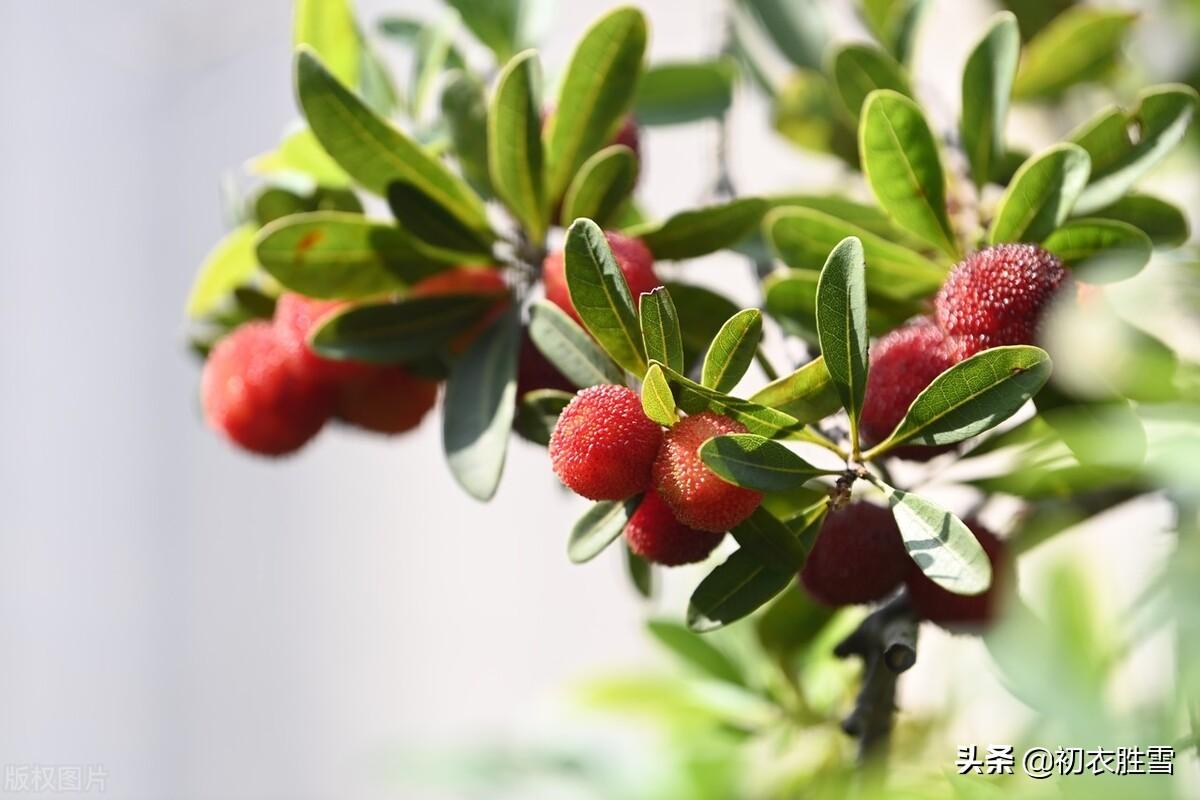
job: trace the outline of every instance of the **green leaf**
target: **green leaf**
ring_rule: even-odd
[[[1121,43],[1138,14],[1128,12],[1084,6],[1078,6],[1064,11],[1026,44],[1013,89],[1014,96],[1021,99],[1047,98],[1056,96],[1073,84],[1097,79],[1112,67],[1120,51]]]
[[[850,419],[851,441],[857,441],[857,427],[865,393],[868,368],[868,330],[866,316],[865,262],[861,242],[852,237],[844,240],[834,248],[821,272],[817,289],[816,322],[821,351],[827,368]]]
[[[828,27],[824,17],[822,4],[816,0],[738,0],[738,5],[744,10],[759,32],[769,38],[777,51],[796,67],[816,70],[822,67],[821,59],[826,49],[828,38]]]
[[[469,72],[455,71],[448,75],[441,97],[441,115],[445,123],[452,147],[462,173],[475,190],[485,196],[493,195],[489,172],[487,116],[487,101],[483,84]]]
[[[710,411],[727,416],[745,425],[748,431],[772,438],[802,434],[802,426],[793,416],[746,400],[729,396],[703,386],[660,364],[668,383],[677,388],[676,399],[678,407],[688,414]]]
[[[303,127],[287,135],[276,150],[256,157],[250,163],[250,168],[253,173],[281,176],[293,179],[298,175],[316,185],[332,188],[348,188],[352,182],[350,176],[327,154],[309,128]]]
[[[677,372],[685,372],[685,363],[682,336],[677,312],[667,288],[659,287],[648,293],[640,296],[640,317],[643,342],[648,359],[658,360]]]
[[[515,410],[516,390],[516,374],[520,337],[519,311],[515,307],[498,319],[474,341],[454,366],[447,382],[443,407],[443,445],[451,471],[459,485],[476,500],[487,501],[494,496],[502,473]]]
[[[816,343],[816,291],[820,270],[803,270],[781,269],[768,274],[763,280],[762,286],[765,297],[765,310],[778,321],[788,333],[799,336],[812,343]],[[870,330],[880,334],[898,327],[927,309],[923,302],[894,300],[874,291],[870,283],[870,269],[868,266],[868,306],[867,317]]]
[[[598,555],[620,536],[626,524],[643,498],[639,495],[623,501],[604,501],[596,503],[578,520],[572,528],[568,542],[567,551],[569,560],[576,564],[586,563]]]
[[[316,212],[285,217],[263,228],[256,239],[257,258],[267,272],[287,288],[310,297],[333,299],[352,299],[400,290],[455,263],[454,254],[443,253],[416,240],[403,228],[371,221],[360,215],[337,212]]]
[[[912,91],[903,67],[885,52],[873,46],[861,44],[852,44],[841,47],[833,56],[832,67],[834,83],[843,104],[853,121],[857,123],[863,103],[873,91],[881,89],[893,90],[905,96],[912,97]]]
[[[541,242],[545,235],[549,212],[543,193],[540,84],[541,78],[536,51],[527,50],[514,57],[501,72],[489,111],[488,141],[491,183],[496,193],[522,225],[533,242]]]
[[[899,300],[923,299],[937,291],[945,279],[948,269],[907,248],[815,209],[796,207],[776,209],[768,215],[764,223],[764,229],[768,240],[782,261],[796,270],[819,270],[834,247],[848,237],[858,238],[862,244],[867,264],[867,286],[872,294]]]
[[[703,638],[679,624],[668,620],[649,620],[647,624],[647,630],[659,643],[687,664],[696,668],[703,673],[717,680],[741,686],[745,686],[745,680],[738,665],[722,651]]]
[[[1090,160],[1086,151],[1074,144],[1059,143],[1028,159],[1017,172],[1001,199],[988,233],[988,241],[993,244],[1007,242],[1040,242],[1065,221],[1087,183],[1090,169]]]
[[[793,585],[782,593],[756,622],[757,634],[763,648],[781,659],[789,659],[794,655],[799,655],[804,648],[815,641],[819,633],[837,611],[814,600],[797,585]]]
[[[195,279],[187,301],[186,312],[189,317],[195,319],[205,317],[218,309],[235,289],[250,279],[258,267],[254,246],[255,228],[247,223],[228,233],[206,257]]]
[[[1195,114],[1198,100],[1196,91],[1189,86],[1169,84],[1147,88],[1140,93],[1137,105],[1128,112],[1116,106],[1103,111],[1072,134],[1070,139],[1085,149],[1093,159],[1090,182],[1076,204],[1076,213],[1089,214],[1120,199],[1126,192],[1182,140]]]
[[[736,69],[732,59],[725,58],[714,61],[706,62],[656,64],[643,73],[634,101],[634,114],[640,125],[672,125],[722,116],[731,105]]]
[[[768,384],[750,397],[751,401],[783,412],[803,423],[815,422],[836,412],[840,406],[840,399],[836,388],[822,357],[818,357],[791,373]]]
[[[574,175],[587,158],[610,142],[633,100],[646,46],[647,33],[645,19],[639,10],[623,7],[606,14],[589,28],[574,51],[563,78],[556,108],[546,125],[546,195],[552,201],[562,197]]]
[[[687,614],[688,629],[702,633],[713,631],[749,615],[781,592],[796,577],[794,572],[769,568],[763,565],[757,555],[741,547],[702,580],[692,594]]]
[[[383,364],[408,362],[435,354],[453,337],[481,317],[483,313],[497,302],[497,296],[456,294],[402,299],[394,302],[363,304],[339,311],[324,319],[310,336],[310,343],[317,352],[328,358],[357,360]]]
[[[961,100],[962,104],[960,135],[976,187],[986,184],[1004,158],[1006,121],[1021,45],[1016,17],[1007,11],[993,16],[988,30],[971,52],[964,69]]]
[[[831,473],[811,465],[782,444],[755,434],[732,434],[711,438],[700,447],[699,454],[704,463],[721,478],[734,485],[765,492],[786,492],[796,489],[815,477]]]
[[[452,213],[468,227],[483,232],[489,229],[483,205],[478,196],[440,161],[372,111],[332,75],[310,50],[302,48],[297,56],[296,69],[297,90],[304,113],[314,134],[324,148],[343,169],[369,190],[382,195],[390,184],[398,181],[411,183]]]
[[[923,0],[861,0],[862,14],[870,30],[895,58],[902,63],[907,63],[910,58],[917,25],[927,3]]]
[[[859,128],[859,145],[864,173],[880,205],[901,227],[956,259],[961,255],[946,211],[945,181],[936,141],[919,106],[909,98],[895,91],[879,90],[871,94],[864,105]]]
[[[399,223],[421,241],[446,254],[453,254],[452,259],[459,264],[492,264],[496,259],[491,247],[491,238],[467,227],[451,212],[415,185],[400,180],[388,186],[386,194],[389,207]]]
[[[307,46],[320,55],[334,77],[346,86],[357,86],[359,82],[361,61],[362,42],[355,19],[351,0],[297,0],[294,7],[293,30],[293,47]]]
[[[931,501],[913,494],[879,483],[887,499],[900,530],[906,551],[925,575],[940,586],[953,593],[967,595],[979,594],[987,590],[991,582],[992,572],[988,557],[974,535],[961,520]]]
[[[802,69],[792,74],[772,98],[772,126],[781,136],[802,149],[836,156],[854,168],[858,168],[858,153],[855,133],[840,111],[832,82],[822,73],[814,70]]]
[[[639,168],[638,159],[630,148],[624,145],[613,145],[597,152],[586,160],[571,183],[563,202],[561,218],[566,222],[583,217],[591,219],[602,228],[609,228],[614,225],[618,214],[626,204],[636,185]]]
[[[1154,245],[1147,235],[1130,224],[1113,220],[1084,218],[1066,222],[1043,241],[1043,247],[1056,255],[1066,264],[1072,267],[1072,274],[1078,279],[1090,283],[1102,283],[1123,280],[1139,273],[1151,259]]]
[[[1096,218],[1120,221],[1131,225],[1148,235],[1155,246],[1162,247],[1175,247],[1183,244],[1190,238],[1190,229],[1188,221],[1182,210],[1176,206],[1158,198],[1147,195],[1129,194],[1112,204],[1097,210],[1089,216]]]
[[[627,234],[632,237],[641,238],[658,260],[678,260],[699,257],[732,246],[747,236],[758,226],[767,210],[767,202],[759,198],[740,198],[718,205],[681,212],[662,222],[650,223],[630,229]]]
[[[749,368],[762,338],[762,313],[757,309],[744,309],[728,319],[715,336],[704,359],[701,384],[720,392],[729,392],[735,387]]]
[[[412,81],[409,94],[409,115],[415,120],[422,119],[432,93],[452,57],[461,64],[462,59],[453,46],[453,38],[459,28],[460,16],[450,11],[435,23],[422,26],[416,38],[412,62]]]
[[[641,396],[642,406],[647,417],[653,421],[665,427],[672,427],[678,420],[675,400],[661,368],[656,364],[651,364],[644,377]]]
[[[959,442],[990,429],[1012,416],[1046,383],[1053,365],[1048,354],[1038,347],[1020,345],[993,348],[978,353],[943,372],[913,401],[905,416],[889,438],[863,456],[874,458],[900,444],[943,445]]]
[[[797,207],[811,209],[835,218],[864,231],[875,234],[887,240],[900,242],[910,246],[924,246],[919,241],[909,236],[894,225],[885,213],[876,206],[854,200],[838,195],[791,193],[765,197],[772,210],[790,207]]]
[[[624,550],[628,576],[635,589],[642,598],[648,599],[652,597],[654,589],[654,578],[653,565],[644,558],[633,552],[627,545]]]
[[[461,14],[463,21],[479,41],[492,50],[498,62],[506,62],[527,43],[522,23],[522,0],[446,0],[448,4]]]
[[[592,220],[581,219],[575,221],[567,231],[565,250],[565,271],[570,297],[585,326],[605,350],[621,366],[636,374],[643,374],[646,368],[638,319],[627,283],[600,228]]]
[[[1076,4],[1077,0],[1001,0],[1001,4],[1015,15],[1019,22],[1022,39],[1027,40],[1033,37],[1056,17],[1067,9]]]
[[[768,511],[760,506],[745,520],[730,531],[742,549],[759,559],[763,566],[795,575],[803,566],[808,554],[808,548],[800,536]]]
[[[559,372],[580,389],[600,384],[624,384],[623,372],[600,348],[591,337],[557,306],[547,301],[539,300],[530,306],[529,334],[534,344]]]
[[[676,371],[683,373],[689,372],[692,366],[701,360],[723,322],[739,310],[737,305],[727,298],[704,287],[670,282],[666,282],[665,287],[669,292],[677,311],[682,336],[686,369]]]
[[[543,446],[548,445],[552,431],[562,411],[574,396],[570,393],[554,389],[538,389],[527,392],[519,398],[514,426],[518,433],[528,440]]]
[[[367,105],[385,117],[392,115],[399,108],[399,97],[387,66],[380,55],[368,42],[364,42],[361,55],[360,76],[360,92]]]

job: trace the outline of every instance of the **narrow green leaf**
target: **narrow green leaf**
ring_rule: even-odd
[[[1120,199],[1139,180],[1166,156],[1183,138],[1196,112],[1198,98],[1195,89],[1185,85],[1169,84],[1147,88],[1139,94],[1138,103],[1128,112],[1116,106],[1103,111],[1072,134],[1070,139],[1085,149],[1093,159],[1090,181],[1076,205],[1076,213],[1089,214]]]
[[[644,374],[646,367],[638,318],[627,283],[600,228],[592,220],[582,219],[575,221],[567,231],[565,250],[565,272],[571,300],[588,330],[619,365],[636,374]]]
[[[570,393],[554,389],[539,389],[530,391],[519,397],[514,426],[517,432],[526,439],[543,446],[547,446],[552,432],[562,411],[574,396]]]
[[[368,106],[385,117],[390,117],[399,108],[399,97],[389,69],[376,49],[368,42],[364,41],[360,61],[360,93]]]
[[[750,401],[784,412],[804,423],[815,422],[832,414],[840,407],[840,399],[833,381],[822,357],[818,357],[792,373],[768,384],[750,397]]]
[[[841,47],[834,53],[832,64],[834,82],[843,105],[853,121],[857,123],[863,103],[871,92],[881,89],[893,90],[905,96],[912,97],[912,90],[903,67],[887,53],[871,45],[852,44]]]
[[[329,72],[311,50],[300,48],[296,63],[297,90],[303,111],[314,134],[324,148],[342,168],[366,188],[378,194],[384,194],[389,184],[400,180],[415,185],[460,219],[467,226],[482,232],[489,230],[483,205],[478,196],[440,161],[425,151],[408,137],[372,111]]]
[[[665,427],[672,427],[678,420],[675,400],[661,368],[656,364],[652,364],[648,369],[643,381],[641,397],[643,410],[648,418]]]
[[[723,322],[739,310],[737,305],[727,298],[704,287],[667,281],[665,287],[670,293],[678,314],[682,337],[686,368],[677,372],[687,373],[700,362]]]
[[[1023,41],[1027,41],[1041,31],[1056,17],[1078,2],[1078,0],[1001,0],[1001,4],[1015,15],[1019,22],[1020,30]]]
[[[668,383],[676,387],[676,400],[679,408],[689,414],[711,411],[727,416],[745,425],[749,432],[772,438],[801,435],[803,427],[794,417],[779,411],[707,388],[660,364]]]
[[[647,630],[658,642],[687,664],[696,668],[710,677],[720,681],[740,686],[745,686],[745,680],[738,665],[722,651],[703,638],[679,624],[668,620],[650,620],[647,624]]]
[[[653,566],[649,561],[635,553],[626,545],[624,549],[625,559],[628,576],[635,589],[643,599],[649,599],[653,596],[654,588],[654,573]]]
[[[1026,45],[1013,88],[1014,96],[1021,99],[1047,98],[1056,96],[1073,84],[1097,79],[1112,67],[1119,52],[1122,41],[1138,14],[1086,6],[1078,6],[1067,10],[1053,20]]]
[[[561,218],[566,222],[582,217],[591,219],[604,229],[614,225],[618,213],[626,204],[636,185],[639,167],[638,160],[631,149],[624,145],[613,145],[597,152],[584,163],[573,180],[564,199]]]
[[[808,549],[801,537],[768,511],[760,506],[745,520],[730,531],[742,549],[756,557],[765,567],[795,575],[803,566],[808,554]]]
[[[711,438],[701,446],[699,453],[705,464],[721,478],[734,485],[765,492],[787,492],[798,488],[811,479],[830,472],[813,466],[780,443],[755,434],[733,434]]]
[[[793,65],[800,68],[821,69],[821,60],[827,46],[829,35],[828,26],[820,0],[738,0],[738,6],[743,9],[759,34],[766,37],[776,50]]]
[[[638,86],[634,107],[634,114],[640,125],[669,125],[721,117],[731,105],[736,68],[732,59],[723,58],[712,62],[676,63],[655,64],[644,72]]]
[[[530,306],[529,334],[535,346],[567,379],[580,388],[601,384],[624,384],[623,372],[600,348],[591,337],[557,306],[544,300],[539,300]]]
[[[206,257],[195,279],[187,301],[186,312],[190,318],[197,319],[213,313],[227,300],[233,290],[251,278],[258,267],[254,246],[255,228],[247,223],[228,233]]]
[[[813,343],[817,342],[816,327],[816,292],[820,270],[779,269],[769,274],[762,281],[766,312],[777,320],[787,332]],[[913,317],[924,313],[928,306],[922,301],[893,299],[874,290],[870,282],[871,270],[868,265],[868,309],[867,314],[869,329],[880,335],[900,326]]]
[[[1147,235],[1130,224],[1114,220],[1083,218],[1068,221],[1043,241],[1043,247],[1072,267],[1072,274],[1078,279],[1090,283],[1102,283],[1123,280],[1138,274],[1151,259],[1154,244]]]
[[[749,615],[781,592],[795,578],[795,572],[767,568],[756,555],[744,548],[740,548],[702,580],[692,594],[687,614],[688,629],[701,633],[713,631]]]
[[[488,106],[484,86],[476,77],[463,69],[448,73],[441,97],[441,115],[446,124],[447,133],[461,171],[472,187],[483,196],[491,196],[493,192],[490,182],[488,148]]]
[[[678,315],[667,287],[660,287],[647,294],[643,294],[640,299],[640,316],[642,335],[647,357],[665,364],[672,369],[681,373],[685,371],[685,362],[682,336]]]
[[[973,595],[986,591],[991,583],[992,571],[987,555],[970,529],[955,516],[929,500],[880,483],[880,487],[887,498],[901,533],[906,551],[926,576],[943,588],[956,594]]]
[[[604,501],[596,503],[576,522],[571,531],[567,547],[568,558],[572,563],[579,564],[586,563],[598,555],[620,536],[626,524],[642,499],[639,495],[624,501]]]
[[[772,210],[793,207],[807,208],[820,212],[867,232],[875,234],[886,240],[901,243],[908,247],[923,247],[922,243],[895,226],[884,212],[875,205],[857,201],[835,194],[787,193],[765,197]]]
[[[543,193],[540,84],[541,78],[536,51],[527,50],[514,57],[501,71],[489,110],[488,139],[491,183],[496,193],[522,225],[533,242],[541,242],[545,235],[549,212]]]
[[[586,159],[609,142],[632,104],[645,51],[647,35],[645,19],[639,10],[623,6],[603,16],[587,30],[574,52],[564,74],[555,111],[548,120],[545,133],[546,151],[546,195],[552,202],[562,197],[573,177]]]
[[[961,255],[946,211],[945,180],[936,141],[920,108],[914,101],[895,91],[879,90],[871,94],[864,104],[859,129],[859,145],[864,173],[880,205],[901,227],[956,259]]]
[[[865,263],[861,241],[852,237],[844,240],[834,248],[821,272],[817,289],[817,328],[821,351],[827,368],[850,419],[852,441],[857,441],[857,425],[865,393],[868,368],[868,331],[866,315]]]
[[[459,485],[476,500],[487,501],[494,496],[502,473],[515,410],[516,390],[516,372],[520,338],[519,312],[514,308],[494,322],[487,331],[477,338],[455,364],[447,382],[443,408],[443,445],[451,471]]]
[[[1048,354],[1038,347],[1020,345],[993,348],[978,353],[943,372],[913,401],[906,415],[889,438],[866,455],[876,457],[900,444],[942,445],[956,443],[995,427],[1015,413],[1046,383],[1053,365]]]
[[[328,358],[357,360],[386,364],[412,361],[436,353],[453,337],[481,317],[497,300],[496,296],[456,294],[403,299],[395,302],[362,304],[338,312],[323,320],[310,336],[310,342],[317,352]]]
[[[767,210],[767,203],[763,199],[746,197],[704,208],[681,212],[662,222],[645,224],[628,230],[627,234],[632,237],[641,238],[658,260],[677,260],[695,258],[732,246],[746,237],[758,226]]]
[[[1002,197],[988,235],[990,243],[1041,241],[1065,221],[1087,183],[1090,169],[1090,160],[1086,151],[1074,144],[1059,143],[1028,159],[1017,172]]]
[[[441,206],[438,201],[413,184],[398,180],[387,187],[386,194],[388,204],[398,222],[421,241],[445,253],[454,253],[454,260],[460,264],[493,264],[496,259],[491,246],[492,237],[468,228],[449,210]]]
[[[762,338],[762,313],[757,309],[744,309],[728,319],[715,336],[704,359],[701,384],[720,392],[729,392],[736,386],[750,366]]]
[[[1010,11],[994,15],[987,31],[972,51],[964,69],[961,100],[962,106],[960,134],[976,187],[981,187],[989,181],[1005,153],[1005,130],[1009,105],[1020,52],[1021,40],[1016,18]]]
[[[355,18],[351,0],[297,0],[294,6],[293,29],[293,47],[307,45],[315,51],[329,67],[330,72],[341,82],[350,87],[359,85],[362,43]]]
[[[1095,218],[1120,221],[1131,225],[1148,235],[1155,246],[1169,248],[1184,244],[1190,238],[1190,229],[1188,221],[1182,210],[1176,206],[1158,198],[1147,195],[1129,194],[1109,205],[1095,211],[1091,216]]]
[[[895,58],[902,63],[906,63],[910,60],[916,29],[920,18],[928,3],[924,0],[861,0],[862,14],[870,30]]]
[[[447,0],[447,4],[459,12],[464,22],[478,40],[491,50],[499,62],[505,62],[526,44],[522,29],[522,0]]]
[[[253,173],[280,176],[294,182],[297,175],[307,180],[314,186],[318,185],[330,188],[348,188],[352,182],[350,177],[326,152],[308,127],[302,127],[287,134],[276,150],[251,159],[250,168]]]
[[[416,38],[412,61],[412,79],[408,99],[408,115],[415,120],[423,119],[433,90],[444,73],[453,53],[461,64],[461,56],[456,55],[452,40],[459,29],[461,17],[453,11],[445,14],[435,23],[422,25]]]
[[[821,71],[802,69],[790,75],[778,90],[772,93],[771,122],[775,131],[796,146],[805,150],[836,156],[854,169],[858,169],[858,146],[855,131],[842,113],[833,83]]]

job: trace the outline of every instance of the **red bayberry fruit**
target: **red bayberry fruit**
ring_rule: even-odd
[[[620,269],[624,276],[636,307],[640,294],[649,292],[662,285],[653,268],[653,257],[650,251],[640,239],[631,238],[607,231],[605,235]],[[570,298],[566,280],[564,255],[562,251],[557,251],[546,257],[543,268],[543,276],[546,298],[569,314],[577,322],[582,322]]]
[[[635,118],[631,115],[626,115],[623,120],[613,139],[612,144],[617,145],[623,145],[629,147],[633,152],[634,156],[638,159],[640,168],[641,157],[639,129]]]
[[[866,392],[860,419],[860,432],[864,444],[869,447],[886,439],[905,415],[913,400],[940,374],[955,363],[952,353],[952,346],[945,335],[930,318],[922,318],[890,333],[872,347]],[[950,448],[914,445],[897,448],[891,454],[905,458],[925,460]]]
[[[728,483],[709,469],[700,458],[697,450],[709,438],[724,434],[748,432],[746,427],[735,420],[707,411],[684,418],[666,433],[653,469],[654,485],[680,522],[700,530],[723,533],[746,519],[761,504],[761,493]]]
[[[951,630],[979,628],[989,624],[997,611],[997,606],[1008,579],[1008,561],[1007,548],[1002,540],[976,520],[968,519],[965,523],[975,535],[987,555],[992,568],[992,582],[987,591],[978,595],[962,595],[953,593],[939,586],[923,574],[915,563],[911,563],[906,581],[911,605],[919,616]]]
[[[572,393],[577,389],[540,351],[529,336],[528,329],[524,329],[518,359],[517,386],[517,398],[521,397],[528,392],[540,389],[555,389]]]
[[[550,438],[549,453],[554,471],[563,483],[578,494],[593,500],[623,500],[644,490],[650,482],[651,468],[662,440],[662,428],[645,416],[638,395],[627,387],[606,384],[590,387],[579,392],[561,413]]]
[[[905,550],[897,524],[889,510],[867,502],[855,502],[839,510],[829,512],[823,523],[818,537],[800,575],[801,582],[811,595],[822,603],[833,606],[868,603],[883,599],[905,580],[911,561]]]
[[[279,296],[274,317],[274,325],[282,342],[296,352],[299,368],[316,382],[339,383],[370,372],[371,366],[359,361],[330,359],[317,355],[308,344],[308,336],[321,321],[346,305],[345,301],[312,299],[296,293],[288,292]]]
[[[675,566],[703,561],[724,538],[724,532],[715,533],[691,528],[678,521],[669,507],[655,490],[649,490],[627,523],[624,531],[627,543],[633,552],[652,562],[666,566]]]
[[[950,274],[936,298],[937,323],[956,343],[956,357],[962,359],[990,347],[1035,343],[1039,326],[1044,313],[1068,277],[1060,259],[1034,244],[1004,244],[976,252],[958,265]]]
[[[377,367],[363,375],[348,381],[338,388],[337,413],[341,419],[367,430],[388,434],[396,434],[415,428],[434,405],[437,397],[437,383],[413,375],[401,366]]]
[[[206,361],[201,382],[202,404],[205,417],[210,425],[247,450],[266,455],[281,455],[298,449],[319,431],[332,412],[333,396],[326,385],[313,379],[300,364],[297,351],[281,338],[276,328],[264,320],[243,324],[216,344]]]
[[[480,266],[456,266],[435,274],[416,283],[409,290],[409,297],[425,297],[456,294],[479,295],[497,295],[497,302],[481,315],[480,319],[455,336],[450,342],[451,352],[461,353],[504,312],[509,303],[508,289],[500,270],[492,267]]]

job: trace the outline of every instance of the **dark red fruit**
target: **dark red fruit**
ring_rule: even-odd
[[[1010,575],[1007,549],[1003,541],[976,520],[968,519],[966,523],[980,543],[988,557],[992,568],[992,584],[983,594],[967,596],[953,593],[939,586],[921,572],[915,563],[911,564],[906,581],[911,605],[919,616],[951,630],[969,629],[985,627],[993,620]]]
[[[800,575],[801,582],[810,594],[822,603],[833,606],[869,603],[884,599],[904,581],[912,562],[905,550],[897,524],[889,510],[867,502],[856,502],[836,511],[830,511],[823,523],[818,537]]]
[[[656,491],[650,490],[644,497],[627,523],[624,531],[627,543],[633,552],[652,562],[666,566],[675,566],[703,561],[724,538],[724,532],[715,533],[691,528],[678,521],[669,507]]]
[[[662,285],[654,270],[654,263],[652,253],[641,240],[624,236],[618,233],[606,232],[605,236],[621,271],[625,278],[636,307],[640,294],[649,292]],[[543,268],[543,276],[546,298],[569,314],[577,322],[582,322],[570,298],[566,280],[564,256],[562,251],[557,251],[547,256]]]
[[[704,531],[725,532],[744,521],[761,503],[761,493],[728,483],[713,472],[701,461],[698,448],[711,437],[726,434],[747,432],[746,427],[735,420],[707,411],[684,418],[666,433],[653,469],[654,485],[677,519],[685,525]]]
[[[370,371],[371,367],[363,362],[329,359],[317,355],[308,344],[308,335],[324,319],[346,305],[345,301],[312,299],[296,293],[286,292],[279,297],[274,316],[274,325],[281,341],[296,352],[299,368],[315,382],[338,383],[363,375]]]
[[[338,390],[337,413],[341,419],[364,429],[385,434],[396,434],[415,428],[436,403],[437,383],[413,375],[401,366],[376,367],[368,373],[346,382]]]
[[[628,115],[623,118],[621,125],[613,139],[612,144],[617,145],[623,145],[629,147],[639,162],[639,168],[641,159],[639,129],[635,119],[632,115]]]
[[[528,392],[540,389],[555,389],[574,393],[576,387],[551,364],[531,340],[527,329],[523,331],[518,360],[517,395],[518,399]]]
[[[990,347],[1036,343],[1038,329],[1044,314],[1062,286],[1069,278],[1059,259],[1035,244],[1005,244],[976,252],[958,265],[950,274],[936,298],[937,323],[955,341],[957,359],[965,358]]]
[[[645,416],[637,393],[626,387],[606,384],[587,388],[579,392],[562,412],[550,438],[549,453],[554,471],[563,483],[578,494],[593,500],[623,500],[645,490],[650,482],[651,468],[662,440],[662,428]]]
[[[314,380],[301,363],[297,350],[280,336],[277,329],[270,322],[256,321],[244,324],[218,342],[208,357],[202,375],[201,390],[204,415],[208,424],[245,449],[265,455],[282,455],[299,449],[319,431],[333,410],[333,395],[324,383]]]

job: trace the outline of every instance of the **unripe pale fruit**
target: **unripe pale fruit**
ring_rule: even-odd
[[[761,503],[762,493],[729,484],[709,469],[700,458],[697,450],[708,439],[718,435],[747,432],[746,427],[735,420],[707,411],[684,418],[666,433],[653,470],[654,485],[677,519],[685,525],[704,531],[725,532],[744,521]]]
[[[723,532],[717,533],[693,529],[678,521],[671,510],[656,491],[649,490],[627,523],[624,531],[627,543],[633,552],[652,562],[665,566],[675,566],[703,561],[725,537]]]
[[[456,294],[479,295],[496,295],[497,301],[474,323],[450,340],[451,352],[461,353],[506,310],[509,302],[508,288],[501,271],[493,267],[483,266],[456,266],[435,274],[416,283],[408,290],[409,297],[425,297]]]
[[[437,397],[437,382],[415,376],[401,366],[374,367],[370,372],[348,381],[338,388],[337,413],[341,419],[364,429],[385,434],[398,434],[415,428],[433,407]]]
[[[953,340],[956,346],[955,358],[960,360],[988,348],[1007,345],[1035,344],[1039,327],[1045,312],[1069,277],[1059,259],[1034,244],[1004,244],[976,252],[959,264],[950,274],[936,298],[937,323]]]
[[[362,375],[370,371],[370,365],[357,361],[329,359],[316,354],[308,344],[308,335],[322,320],[348,304],[344,301],[312,299],[293,292],[284,292],[277,301],[274,317],[274,325],[282,342],[296,352],[298,367],[316,382],[339,383]]]
[[[202,376],[201,389],[203,411],[208,424],[245,449],[265,455],[281,455],[297,450],[319,431],[332,412],[334,399],[328,385],[314,379],[301,363],[298,351],[280,336],[277,328],[264,320],[244,324],[219,341],[207,358]]]
[[[889,509],[866,502],[855,502],[839,510],[830,511],[823,522],[819,535],[800,574],[801,583],[814,598],[830,606],[838,606],[873,602],[883,599],[900,585],[908,573],[911,560],[904,549],[899,529]]]
[[[650,482],[651,468],[662,441],[662,428],[645,416],[638,395],[627,387],[607,384],[587,388],[579,392],[562,412],[550,437],[549,453],[554,471],[563,483],[578,494],[593,500],[623,500],[645,490]]]
[[[919,616],[952,631],[969,631],[986,627],[994,619],[1001,598],[1011,576],[1009,555],[1005,543],[975,519],[966,519],[965,523],[975,535],[987,555],[992,568],[992,583],[988,590],[978,595],[962,595],[953,593],[939,586],[921,572],[914,562],[910,567],[906,581],[911,605]]]
[[[617,233],[605,232],[605,236],[629,288],[636,308],[640,294],[649,292],[662,285],[654,270],[654,263],[652,253],[640,239],[627,237]],[[562,251],[556,251],[546,257],[543,267],[543,277],[546,299],[560,307],[582,326],[582,322],[571,300],[566,280],[564,255]]]
[[[955,363],[951,344],[945,335],[930,318],[921,319],[891,332],[872,347],[866,392],[859,424],[863,445],[870,447],[886,439],[905,415],[913,400],[939,375]],[[925,460],[950,448],[913,445],[896,448],[890,454],[905,458]]]

